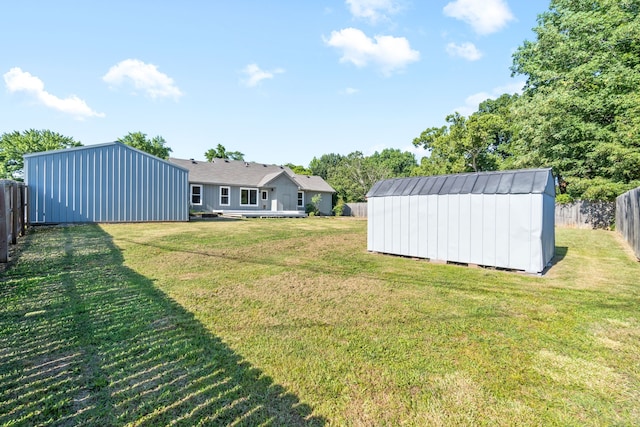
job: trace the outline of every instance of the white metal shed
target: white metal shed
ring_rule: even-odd
[[[550,262],[555,252],[555,187],[551,169],[518,170],[390,179],[377,182],[368,193],[368,251],[519,270],[540,274]]]

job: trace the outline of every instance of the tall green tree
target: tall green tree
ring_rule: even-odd
[[[386,148],[379,153],[377,151],[372,155],[370,157],[372,162],[379,163],[389,170],[391,175],[394,177],[409,177],[417,166],[417,162],[414,154],[407,151],[404,152],[399,149]]]
[[[640,178],[640,0],[552,0],[548,11],[539,15],[535,41],[525,41],[514,54],[512,74],[528,76],[526,86],[515,111],[517,134],[513,142],[514,163],[523,166],[552,166],[560,185],[560,192],[571,191],[572,182],[582,189],[573,193],[578,196],[613,198],[622,187],[634,185]]]
[[[205,152],[205,157],[209,163],[216,158],[223,159],[240,160],[244,160],[244,154],[238,151],[227,151],[225,147],[221,144],[218,144],[216,148],[210,149]]]
[[[37,130],[31,129],[23,132],[16,131],[11,133],[6,133],[0,136],[0,178],[22,180],[24,167],[23,156],[25,154],[50,150],[63,149],[72,147],[83,146],[80,142],[75,141],[74,139],[49,130]]]
[[[421,135],[413,140],[413,145],[429,150],[429,156],[423,158],[418,171],[422,174],[430,175],[492,170],[498,169],[503,156],[500,146],[506,136],[506,123],[501,114],[489,112],[478,112],[466,118],[457,112],[446,117],[447,126],[427,128]]]
[[[338,164],[329,171],[327,181],[337,192],[337,198],[349,202],[364,202],[366,199],[366,194],[374,184],[378,181],[392,176],[392,171],[388,166],[369,157],[364,156],[362,152],[356,151],[342,158]]]
[[[311,172],[312,175],[319,176],[323,178],[324,180],[328,180],[329,176],[333,169],[337,167],[340,163],[343,160],[344,156],[339,154],[333,153],[328,154],[324,154],[319,158],[314,157],[311,161],[308,168]]]
[[[153,137],[152,139],[148,139],[147,135],[141,132],[130,133],[117,140],[120,142],[163,159],[168,159],[172,149],[166,145],[166,142],[163,137],[159,136]]]

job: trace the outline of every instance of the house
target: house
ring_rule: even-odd
[[[31,224],[107,222],[188,221],[188,170],[119,142],[100,144],[34,153],[24,155],[24,174],[28,192],[28,219]]]
[[[555,192],[554,179],[550,169],[531,169],[436,176],[389,179],[377,182],[368,193],[368,251],[519,270],[540,274],[553,258],[555,251]]]
[[[289,167],[227,159],[214,159],[210,162],[204,161],[170,158],[168,162],[189,170],[190,208],[195,211],[228,213],[240,211],[249,214],[275,216],[286,213],[304,213],[306,205],[313,202],[315,196],[320,196],[318,207],[321,214],[330,215],[332,211],[332,197],[335,190],[319,176],[296,175]]]

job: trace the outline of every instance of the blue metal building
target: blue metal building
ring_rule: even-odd
[[[24,155],[24,176],[28,189],[29,221],[33,224],[111,222],[180,221],[188,221],[189,187],[187,170],[144,152],[118,142],[109,143],[35,153]]]

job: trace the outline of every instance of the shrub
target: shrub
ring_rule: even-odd
[[[556,203],[559,204],[568,204],[573,202],[575,200],[568,194],[557,194],[555,200]]]
[[[345,204],[342,198],[340,198],[336,204],[333,209],[333,212],[335,216],[342,216],[344,211]]]

